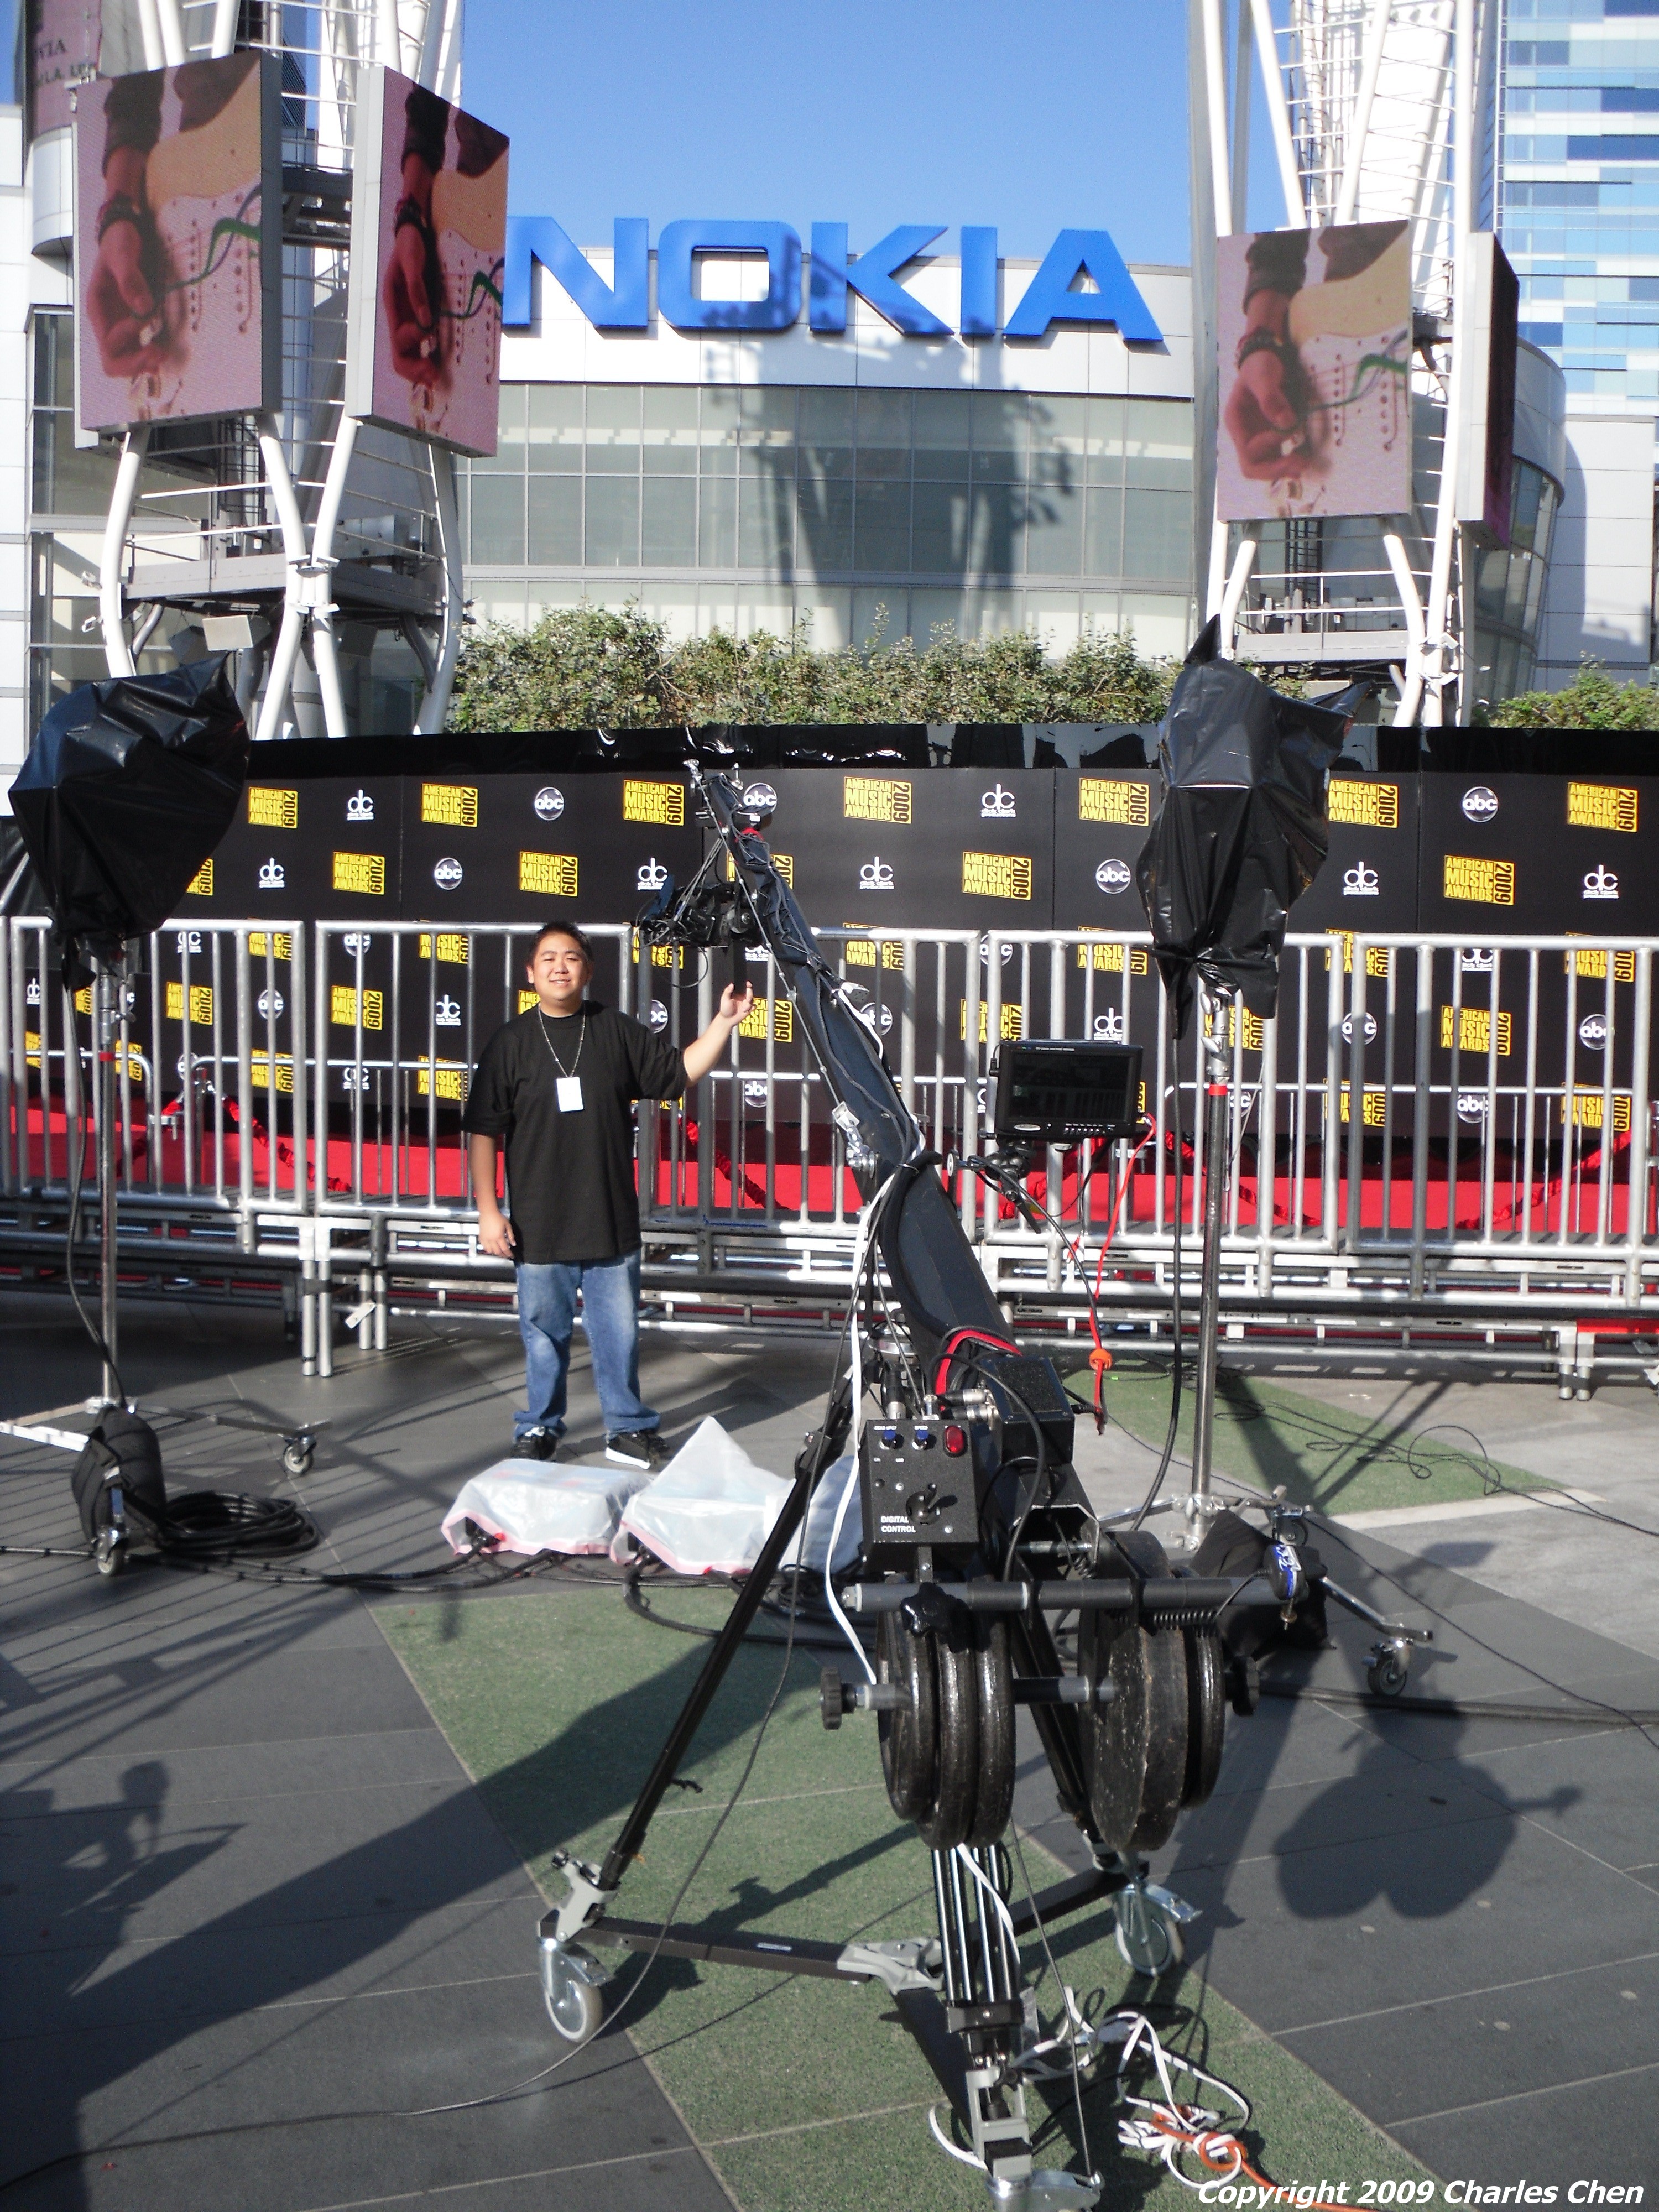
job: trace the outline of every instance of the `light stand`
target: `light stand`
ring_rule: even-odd
[[[100,1218],[100,1328],[102,1357],[102,1401],[106,1407],[123,1404],[118,1346],[118,1218],[116,1122],[118,1089],[117,1073],[122,1032],[133,1006],[132,953],[125,945],[113,960],[93,954],[94,1109]]]

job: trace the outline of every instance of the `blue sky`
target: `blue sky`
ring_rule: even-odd
[[[1003,254],[1041,255],[1061,227],[1107,228],[1130,261],[1184,263],[1188,250],[1184,0],[718,0],[697,8],[651,0],[586,8],[533,0],[468,0],[465,52],[465,106],[510,134],[513,211],[555,216],[580,244],[609,243],[615,216],[647,216],[653,233],[680,216],[781,219],[805,233],[813,221],[847,221],[855,252],[901,222],[995,224]],[[1283,221],[1276,190],[1259,162],[1250,215],[1266,227]]]

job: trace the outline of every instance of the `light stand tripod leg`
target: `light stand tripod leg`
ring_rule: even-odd
[[[1230,1082],[1219,1000],[1201,989],[1200,1005],[1206,1078],[1205,1170],[1206,1186],[1189,1516],[1194,1542],[1200,1534],[1195,1522],[1210,1492],[1217,1372],[1221,1248],[1230,1164]]]
[[[102,1396],[107,1403],[118,1404],[122,1397],[118,1373],[118,1215],[115,1121],[118,1089],[116,1079],[116,1040],[120,1021],[121,973],[99,961],[94,974],[94,1082],[98,1186],[100,1206],[100,1328],[105,1353],[102,1374]]]

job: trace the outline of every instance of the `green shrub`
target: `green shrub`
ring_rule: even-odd
[[[942,625],[923,647],[908,637],[888,642],[882,629],[865,646],[817,652],[804,623],[785,638],[762,632],[741,640],[719,631],[674,645],[665,629],[631,604],[617,612],[588,607],[549,611],[528,631],[492,623],[469,632],[461,656],[449,720],[455,729],[649,728],[702,724],[1154,723],[1163,717],[1177,664],[1139,656],[1132,633],[1089,630],[1061,656],[1051,659],[1030,633],[966,641]]]
[[[1628,729],[1641,730],[1659,729],[1659,692],[1643,682],[1616,683],[1601,664],[1586,659],[1571,684],[1557,692],[1528,692],[1493,707],[1487,719],[1492,726],[1504,728]]]

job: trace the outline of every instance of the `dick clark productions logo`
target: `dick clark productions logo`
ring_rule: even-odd
[[[980,810],[981,818],[1006,820],[1016,818],[1016,796],[999,784],[981,794]]]
[[[895,887],[893,870],[878,854],[860,870],[859,890],[869,891],[891,891]]]

